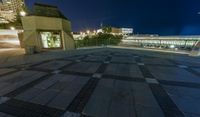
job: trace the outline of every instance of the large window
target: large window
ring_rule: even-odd
[[[61,36],[60,32],[58,31],[53,31],[55,32],[51,31],[48,32],[46,31],[42,32],[40,32],[42,42],[43,48],[48,48],[46,49],[51,48],[49,49],[54,48],[61,48],[62,47]]]

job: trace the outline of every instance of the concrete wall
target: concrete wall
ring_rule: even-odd
[[[30,47],[34,47],[36,52],[47,51],[47,49],[43,49],[43,48],[40,35],[39,36],[39,31],[60,31],[61,33],[63,48],[61,49],[66,50],[70,50],[75,48],[74,40],[72,36],[71,35],[71,23],[68,21],[64,19],[58,18],[49,17],[35,16],[27,16],[22,18],[22,22],[24,30],[23,43],[24,41],[25,48]]]

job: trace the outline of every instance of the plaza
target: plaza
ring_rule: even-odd
[[[19,57],[0,64],[0,116],[3,117],[87,117],[200,117],[200,107],[199,103],[200,93],[200,63],[198,57],[189,57],[188,55],[171,53],[157,52],[140,50],[116,48],[108,47],[109,48],[104,48],[77,50],[68,53],[68,54],[61,52],[30,55],[32,59],[29,59],[28,56]],[[20,60],[23,62],[15,63]]]

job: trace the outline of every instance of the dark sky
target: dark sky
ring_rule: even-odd
[[[31,7],[35,1],[36,2],[54,5],[58,6],[64,15],[69,18],[72,24],[73,31],[79,31],[89,29],[94,29],[100,27],[100,24],[109,25],[116,27],[134,27],[134,33],[142,33],[166,35],[193,35],[200,34],[200,15],[196,14],[200,11],[200,0],[26,0],[27,6]]]

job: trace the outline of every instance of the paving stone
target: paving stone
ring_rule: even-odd
[[[87,73],[95,73],[99,67],[100,65],[100,63],[94,63],[84,62],[80,62],[82,63],[78,63],[69,67],[66,69],[65,70],[74,72]]]
[[[134,96],[132,90],[132,86],[131,88],[132,83],[131,82],[121,81],[116,81],[114,87],[113,95],[112,96],[111,103],[108,114],[109,117],[132,117],[136,116],[136,112],[135,114],[133,103],[134,105]]]
[[[10,92],[15,90],[16,89],[29,83],[35,80],[40,78],[45,75],[47,74],[42,72],[28,71],[22,71],[18,72],[5,76],[0,79],[0,82],[4,84],[4,83],[8,83],[8,85],[4,85],[6,86],[1,89],[0,90],[0,94],[1,96],[6,94]]]
[[[159,58],[142,58],[142,61],[146,64],[153,64],[166,65],[175,65],[175,64],[167,60]]]
[[[0,75],[2,75],[15,71],[15,69],[3,68],[1,68],[0,71]]]
[[[58,82],[59,78],[60,77],[64,76],[59,74],[57,75],[51,76],[51,77],[46,80],[45,80],[37,85],[33,86],[36,88],[42,89],[46,89],[51,86],[57,82]]]
[[[183,82],[187,82],[200,83],[200,78],[197,76],[183,69],[174,67],[169,67],[153,66],[148,66],[149,71],[154,75],[156,79],[161,80],[177,81]]]
[[[81,117],[81,115],[79,113],[67,112],[61,117]]]
[[[68,61],[52,61],[45,63],[34,67],[37,68],[51,70],[56,70],[65,66],[66,65],[70,64],[72,62]]]
[[[94,73],[92,77],[95,78],[101,78],[102,76],[102,74],[96,73],[95,74]]]
[[[146,64],[142,63],[136,63],[140,66],[144,66]]]
[[[52,72],[54,74],[58,74],[63,71],[60,70],[56,70]]]
[[[47,104],[48,102],[54,98],[55,98],[55,96],[59,94],[59,92],[54,90],[47,90],[43,92],[31,100],[30,102],[38,104],[43,105]]]
[[[177,64],[188,66],[200,67],[200,63],[198,62],[199,63],[195,62],[190,61],[192,62],[182,61],[177,61],[176,60]]]
[[[36,88],[32,88],[22,93],[15,97],[15,99],[18,99],[24,101],[29,101],[40,94],[40,93],[44,91],[43,89]]]
[[[200,68],[195,68],[197,69],[194,68],[193,70],[200,74]]]
[[[109,64],[107,68],[106,69],[104,74],[113,75],[121,76],[132,77],[137,77],[142,78],[143,76],[140,70],[137,65],[133,65],[129,64],[125,65],[126,64]]]
[[[4,103],[10,99],[11,98],[5,97],[0,97],[0,104]]]
[[[79,77],[75,78],[72,82],[70,82],[68,86],[63,89],[61,93],[56,96],[51,102],[49,102],[48,106],[51,107],[65,110],[69,105],[71,102],[79,92],[84,85],[86,84],[89,79],[90,78],[77,78]]]
[[[200,114],[197,114],[184,112],[185,117],[200,117]]]
[[[137,115],[137,117],[165,117],[165,116],[162,112],[160,108],[153,107],[149,106],[139,105],[134,106],[136,107]]]
[[[111,62],[125,63],[136,63],[136,62],[133,57],[124,57],[116,56],[118,57],[114,56],[116,57],[112,57]]]
[[[159,82],[155,79],[150,78],[146,78],[146,82],[150,84],[159,84]]]
[[[105,64],[109,64],[111,62],[109,61],[104,61]]]
[[[112,93],[114,89],[114,80],[107,79],[104,79],[100,80],[96,88],[89,101],[86,105],[83,111],[83,113],[90,116],[101,117],[107,117],[108,111],[109,111],[109,107],[112,97]]]
[[[61,82],[57,82],[52,86],[48,89],[50,89],[58,91],[62,91],[65,87],[67,87],[68,84],[69,86],[69,82],[65,82],[63,81]]]
[[[14,117],[14,116],[4,113],[0,112],[0,117]]]
[[[90,56],[84,59],[86,61],[104,61],[106,58],[106,56]]]
[[[147,83],[138,83],[134,82],[133,81],[132,86],[134,93],[135,104],[138,105],[143,105],[147,107],[150,107],[159,108],[159,106],[153,94],[152,93],[152,92]],[[158,111],[161,111],[161,109],[158,109]]]
[[[200,104],[199,106],[200,100],[199,101],[200,97],[200,91],[199,89],[191,88],[182,87],[172,86],[164,86],[164,89],[167,91],[174,102],[179,108],[182,111],[186,113],[193,113],[194,115],[197,114],[195,115],[200,115]]]
[[[182,65],[178,65],[179,68],[184,68],[182,69],[187,68],[188,68],[188,66]]]
[[[80,60],[75,60],[75,62],[77,62],[78,63],[82,61]]]

